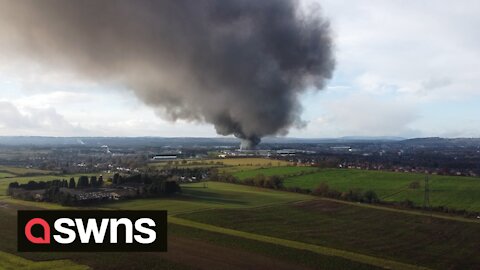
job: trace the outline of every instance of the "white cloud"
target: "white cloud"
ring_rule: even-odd
[[[363,95],[352,95],[332,102],[322,104],[326,112],[321,116],[311,121],[308,125],[306,131],[313,134],[313,137],[334,137],[350,135],[361,136],[400,136],[411,137],[420,135],[420,132],[411,126],[419,117],[419,113],[415,106],[400,101],[379,99],[372,96],[367,97]]]
[[[12,103],[4,101],[0,101],[0,135],[38,135],[61,136],[77,136],[85,134],[85,130],[68,122],[62,115],[58,114],[54,108],[45,108],[43,109],[27,107],[21,110]]]
[[[480,89],[476,86],[480,85],[480,33],[477,28],[480,23],[480,1],[380,1],[376,0],[348,1],[327,0],[321,2],[324,12],[331,18],[332,26],[337,38],[336,42],[338,69],[361,82],[367,83],[366,87],[361,89],[382,91],[386,85],[389,90],[397,89],[400,94],[417,94],[434,99],[467,98],[473,95],[480,96]],[[449,83],[436,91],[431,91],[425,82],[431,80],[441,80],[446,78]]]
[[[15,104],[19,106],[26,107],[40,107],[42,108],[66,106],[72,106],[72,104],[81,103],[88,103],[92,98],[91,94],[84,92],[55,91],[53,92],[49,92],[36,94],[25,96],[15,100]]]

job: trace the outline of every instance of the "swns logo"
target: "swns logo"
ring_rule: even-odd
[[[124,251],[128,252],[143,251],[167,251],[167,211],[18,211],[18,252],[43,252],[47,251],[66,252],[72,251],[77,252],[99,252]]]

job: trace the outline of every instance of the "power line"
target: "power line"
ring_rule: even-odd
[[[425,208],[430,207],[430,201],[429,197],[430,193],[429,182],[429,177],[427,174],[425,177],[424,187],[425,185],[424,194],[424,203],[423,207]]]

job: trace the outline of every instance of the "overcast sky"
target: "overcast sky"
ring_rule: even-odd
[[[330,20],[334,37],[337,66],[333,78],[323,91],[310,91],[301,98],[304,109],[302,116],[307,122],[306,128],[290,129],[289,137],[333,137],[359,135],[364,136],[390,136],[413,137],[435,136],[450,137],[480,137],[480,30],[480,1],[349,1],[329,0],[320,2],[324,13]],[[137,99],[133,93],[119,85],[107,85],[81,79],[68,71],[51,69],[6,51],[0,51],[0,135],[96,136],[217,136],[213,127],[207,124],[178,121],[174,123],[162,119],[155,114],[154,110]]]

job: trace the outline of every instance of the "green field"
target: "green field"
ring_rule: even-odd
[[[292,164],[293,163],[287,161],[277,160],[265,158],[225,158],[223,159],[218,159],[204,160],[207,162],[212,161],[217,162],[221,162],[223,165],[228,166],[287,166]]]
[[[15,175],[10,173],[0,172],[0,179],[2,178],[6,178],[15,177]]]
[[[67,260],[57,260],[41,262],[36,262],[29,260],[23,258],[18,256],[0,251],[0,269],[5,270],[84,270],[91,269],[87,266],[80,265]]]
[[[402,201],[407,199],[412,201],[417,205],[422,205],[424,196],[424,187],[423,182],[425,175],[421,174],[375,171],[348,169],[322,169],[320,172],[306,175],[291,177],[286,180],[284,184],[288,187],[296,187],[307,188],[313,190],[322,183],[327,183],[330,188],[341,192],[358,189],[362,191],[371,190],[375,191],[382,200],[389,201]],[[480,211],[480,178],[451,176],[447,176],[429,175],[430,191],[430,202],[431,206],[445,206],[457,209],[464,209],[470,211]],[[419,189],[412,189],[408,188],[410,183],[418,180],[421,185]]]
[[[46,181],[58,179],[63,179],[68,180],[72,177],[74,177],[77,181],[80,176],[85,175],[89,176],[94,175],[100,175],[98,174],[71,174],[67,175],[40,175],[36,176],[20,177],[4,178],[0,178],[0,198],[6,195],[6,192],[8,188],[9,183],[14,182],[23,183],[27,183],[30,181]],[[109,175],[103,174],[103,175],[105,179],[109,177]]]
[[[351,269],[360,270],[366,269],[373,270],[382,268],[349,260],[334,256],[328,256],[300,249],[287,247],[280,245],[238,237],[215,231],[211,231],[205,230],[203,226],[199,228],[188,226],[184,226],[176,224],[169,224],[169,232],[176,235],[190,238],[214,244],[226,248],[232,248],[244,250],[274,258],[278,260],[313,269],[326,270]]]
[[[36,209],[32,208],[17,207],[17,205],[3,205],[1,200],[0,203],[0,239],[0,269],[50,270],[71,269],[96,269],[107,270],[130,269],[155,269],[162,270],[166,269],[179,270],[185,270],[189,268],[163,258],[160,253],[146,252],[148,253],[118,253],[98,252],[94,253],[78,252],[59,253],[53,252],[27,252],[17,253],[17,231],[16,217],[18,209]],[[87,264],[90,268],[84,266]],[[66,268],[71,266],[73,268]]]
[[[8,166],[0,165],[0,172],[4,172],[19,176],[26,175],[34,175],[47,174],[51,174],[52,172],[53,171],[42,170],[30,168],[16,167],[12,166]]]
[[[342,251],[347,251],[384,258],[410,264],[416,264],[437,269],[480,269],[480,258],[477,253],[480,248],[480,223],[468,223],[400,213],[389,211],[372,209],[322,200],[305,202],[244,210],[219,209],[179,215],[179,217],[201,223],[253,234],[268,236],[332,248]]]
[[[275,166],[288,166],[293,164],[287,161],[269,159],[267,158],[219,158],[217,159],[190,159],[180,160],[164,161],[154,162],[149,164],[150,167],[161,167],[170,166],[182,168],[209,167],[230,167],[234,166],[251,167],[260,168],[258,167]]]
[[[31,262],[27,268],[20,268],[20,263],[14,264],[8,261],[12,268],[8,268],[0,263],[0,269],[58,269],[53,267],[67,258],[78,263],[89,266],[95,269],[199,269],[225,269],[228,264],[233,263],[229,269],[245,269],[254,265],[254,269],[270,269],[272,261],[285,269],[293,269],[298,266],[313,269],[331,270],[342,269],[377,270],[379,268],[333,256],[324,256],[300,249],[286,247],[274,244],[237,237],[230,235],[174,224],[169,224],[169,253],[122,253],[122,257],[115,253],[26,253],[18,254],[29,259],[29,260],[9,254],[11,257]],[[0,236],[4,241],[0,242],[0,250],[15,253],[15,226],[15,210],[0,207],[0,219],[5,221],[0,224]],[[202,259],[200,261],[190,260],[191,256]],[[248,256],[249,260],[245,261],[243,256]],[[244,262],[244,266],[234,264]],[[31,260],[38,261],[46,261],[33,263]],[[4,258],[0,255],[0,261]]]
[[[211,209],[253,209],[275,205],[312,200],[311,196],[298,194],[216,182],[209,182],[207,188],[203,188],[203,184],[191,184],[183,185],[183,195],[165,199],[140,199],[102,205],[98,206],[103,209],[167,209],[170,215],[182,213],[191,213]],[[229,254],[234,251],[242,254],[246,252],[250,253],[249,258],[258,257],[259,262],[268,264],[263,260],[271,260],[290,269],[296,265],[304,265],[313,269],[380,269],[371,265],[335,256],[318,254],[305,250],[247,238],[195,228],[190,226],[183,226],[173,223],[169,227],[169,236],[196,240],[200,243],[188,243],[188,245],[199,244],[203,250],[205,241],[219,247],[217,252],[224,252]],[[105,266],[105,262],[98,262],[99,257],[95,255],[91,258],[87,255],[79,257],[79,253],[64,257],[80,263],[89,265],[94,267]],[[14,230],[13,219],[0,216],[3,219],[8,219],[11,224],[8,230],[8,223],[0,225],[0,237],[4,236],[5,244],[12,244],[14,235],[5,236],[10,231]],[[111,268],[128,265],[135,261],[135,254],[125,254],[122,259],[111,263]],[[21,207],[46,207],[46,203],[33,203],[6,199],[0,202],[12,203]],[[31,255],[33,259],[52,259],[63,258],[58,254],[48,254],[40,253]],[[142,256],[142,268],[159,259],[158,255],[152,254],[152,256]],[[155,269],[172,269],[168,264],[164,267],[157,265]],[[185,240],[173,239],[174,244]],[[231,260],[226,254],[225,260]],[[4,211],[0,206],[0,214]],[[123,261],[129,259],[129,264]],[[178,264],[173,269],[178,269]],[[188,247],[176,247],[183,249]],[[97,269],[109,269],[101,267]],[[253,249],[256,253],[251,253]]]
[[[8,166],[0,165],[0,179],[5,178],[10,178],[23,176],[40,175],[45,175],[53,173],[51,171],[47,171],[29,168],[27,168]]]
[[[275,204],[299,201],[308,200],[313,197],[295,193],[283,192],[253,187],[216,182],[208,182],[205,189],[203,183],[188,184],[182,185],[182,194],[171,198],[158,199],[154,198],[150,199],[141,199],[103,204],[99,207],[106,208],[136,210],[145,210],[168,210],[170,214],[175,214],[209,209],[226,208],[247,208],[265,206]]]
[[[262,168],[251,170],[238,171],[231,174],[241,180],[248,178],[252,178],[257,175],[272,176],[276,175],[277,176],[281,176],[297,174],[302,172],[307,173],[314,172],[318,170],[318,168],[312,167],[302,167],[285,166],[277,167]]]
[[[148,167],[160,168],[171,167],[188,169],[197,168],[217,168],[220,173],[234,173],[243,172],[260,169],[264,169],[274,167],[291,167],[292,163],[287,161],[264,158],[219,158],[217,159],[188,159],[182,160],[162,161],[149,163]]]
[[[480,269],[480,257],[476,256],[480,247],[480,222],[454,217],[449,217],[409,210],[402,210],[373,205],[331,200],[302,194],[219,182],[204,182],[182,185],[182,193],[171,197],[127,200],[102,204],[95,207],[101,209],[156,210],[169,210],[169,253],[141,253],[141,264],[138,253],[125,253],[120,257],[110,253],[43,253],[17,254],[15,250],[16,209],[63,209],[61,205],[14,200],[6,196],[0,197],[0,233],[0,250],[15,258],[18,254],[33,263],[44,261],[51,263],[67,259],[75,263],[98,269],[139,269],[139,267],[153,269],[224,269],[228,266],[232,269],[293,269],[299,267],[314,269],[427,269]],[[227,165],[221,168],[245,168],[233,174],[241,179],[258,175],[291,175],[305,172],[309,174],[287,178],[285,185],[289,187],[299,185],[304,188],[313,188],[324,181],[333,189],[372,189],[387,200],[411,191],[403,191],[413,180],[423,180],[423,175],[352,170],[323,169],[317,173],[318,167],[270,166],[243,165]],[[463,180],[470,184],[469,189],[480,183],[476,178],[431,176],[431,202],[434,202],[433,192],[447,182],[446,188],[452,189],[453,183],[464,185]],[[45,180],[72,177],[67,176],[54,176],[19,177],[0,180],[0,195],[4,193],[9,182],[16,181]],[[422,187],[418,191],[423,196]],[[81,175],[73,175],[76,179]]]

